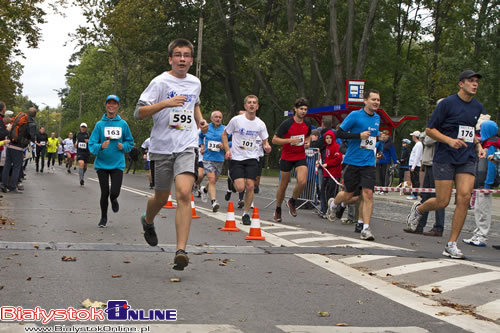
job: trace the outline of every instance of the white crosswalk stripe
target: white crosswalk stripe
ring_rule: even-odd
[[[448,261],[434,260],[436,261],[429,261],[418,263],[398,266],[380,270],[374,271],[373,273],[379,276],[385,276],[389,275],[396,276],[406,274],[413,273],[425,270],[457,265],[460,264],[456,261],[452,262]]]
[[[361,256],[356,256],[338,259],[342,262],[349,265],[353,265],[366,262],[382,259],[394,258],[394,256],[380,255],[359,255]]]
[[[482,305],[477,307],[476,309],[476,313],[490,319],[495,320],[495,321],[500,320],[500,299],[498,299],[491,302]]]
[[[486,282],[498,280],[500,279],[500,272],[486,272],[464,276],[456,277],[431,283],[426,285],[420,286],[414,290],[426,293],[432,293],[432,289],[436,287],[440,289],[441,293],[446,293],[458,289],[467,287]]]

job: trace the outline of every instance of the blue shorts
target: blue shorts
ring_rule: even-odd
[[[432,169],[435,181],[440,180],[454,180],[456,174],[465,173],[471,174],[471,175],[475,176],[475,161],[469,161],[464,164],[460,164],[456,165],[455,164],[439,163],[433,163]]]

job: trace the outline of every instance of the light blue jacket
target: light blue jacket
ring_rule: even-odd
[[[125,159],[124,154],[130,151],[134,145],[134,140],[130,131],[128,124],[118,115],[111,119],[104,114],[101,120],[97,122],[92,132],[89,142],[89,149],[92,154],[96,156],[94,167],[96,170],[103,169],[108,170],[117,169],[124,170],[125,166]],[[121,137],[118,139],[110,139],[110,143],[108,147],[102,150],[101,147],[102,143],[108,139],[105,136],[105,130],[110,127],[117,127],[121,128]],[[118,142],[122,143],[123,149],[119,150],[117,146]]]

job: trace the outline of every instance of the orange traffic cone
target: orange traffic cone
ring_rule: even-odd
[[[220,230],[223,231],[234,231],[236,232],[240,230],[236,227],[233,202],[231,200],[228,205],[228,208],[226,220],[225,227]]]
[[[260,219],[258,209],[256,206],[253,210],[250,229],[249,231],[249,235],[244,238],[247,240],[265,240],[265,237],[261,236]]]
[[[163,208],[170,209],[174,209],[177,207],[173,206],[171,194],[169,193],[168,201],[167,202],[163,207]]]
[[[191,196],[191,202],[192,214],[192,218],[200,218],[200,216],[197,216],[196,213],[194,200],[193,193]]]

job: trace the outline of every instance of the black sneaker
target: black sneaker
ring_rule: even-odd
[[[84,184],[84,180],[80,180],[80,185],[83,186]]]
[[[240,209],[244,207],[244,200],[239,200],[237,205],[239,209]]]
[[[357,233],[361,233],[361,232],[363,228],[363,223],[356,223],[355,228],[354,232],[355,231]]]
[[[281,213],[281,207],[276,207],[274,215],[274,221],[280,223],[282,222]]]
[[[150,189],[154,189],[154,184],[150,183],[149,187],[150,185]]]
[[[116,213],[119,211],[119,204],[117,200],[118,199],[115,199],[111,201],[112,211]]]
[[[102,217],[99,223],[98,222],[98,227],[101,228],[106,228],[107,224],[107,218]]]
[[[286,203],[287,207],[289,208],[289,212],[292,217],[296,217],[297,215],[295,203],[295,200],[292,198],[290,198]]]
[[[225,195],[225,201],[229,201],[231,197],[232,192],[231,191],[227,191]]]
[[[245,225],[251,225],[251,219],[249,214],[243,214],[242,217],[242,223]]]
[[[189,259],[185,250],[180,249],[176,251],[176,254],[174,260],[174,264],[173,269],[176,270],[182,271],[189,263]]]
[[[40,169],[40,172],[43,173],[43,169]]]
[[[254,186],[254,193],[257,194],[261,191],[260,190],[259,186]]]
[[[71,174],[71,171],[68,167],[67,172],[67,173]]]
[[[5,193],[7,193],[7,186],[6,186],[3,184],[0,185],[0,190]]]
[[[341,219],[344,212],[346,208],[346,207],[341,204],[339,204],[336,208],[335,212],[335,216],[339,219]]]
[[[145,213],[141,216],[140,220],[143,227],[144,233],[144,237],[147,243],[151,246],[156,246],[158,243],[157,235],[156,234],[154,224],[147,224],[145,218],[146,214]]]

